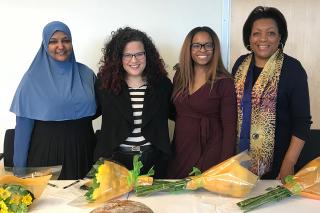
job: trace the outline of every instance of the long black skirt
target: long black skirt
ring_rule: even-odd
[[[30,167],[51,166],[62,165],[62,170],[59,178],[64,180],[79,179],[85,177],[88,172],[91,168],[93,163],[93,153],[95,145],[95,138],[92,126],[92,121],[89,117],[76,120],[58,121],[35,121],[35,124],[31,139],[28,157],[28,166]]]

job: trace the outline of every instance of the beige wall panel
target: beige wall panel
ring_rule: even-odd
[[[231,0],[231,34],[230,44],[231,48],[230,57],[231,68],[236,60],[241,54],[247,53],[247,50],[244,48],[242,40],[242,28],[245,21],[250,12],[258,5],[277,7],[284,15],[287,21],[288,27],[288,39],[285,47],[284,52],[296,58],[301,62],[307,73],[308,77],[309,88],[311,103],[311,111],[313,123],[312,128],[320,129],[320,99],[319,95],[320,79],[320,74],[319,70],[320,66],[320,15],[319,11],[320,7],[320,1],[314,0],[244,0]]]

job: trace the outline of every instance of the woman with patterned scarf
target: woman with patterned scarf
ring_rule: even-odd
[[[245,46],[251,53],[240,57],[236,62],[233,68],[232,72],[235,78],[235,84],[237,96],[238,120],[238,151],[242,151],[248,149],[252,158],[251,163],[251,170],[263,179],[279,179],[283,180],[286,176],[294,173],[294,166],[298,158],[306,140],[308,140],[311,122],[309,97],[307,78],[306,72],[298,60],[283,53],[283,48],[287,39],[288,34],[286,21],[282,13],[277,8],[257,6],[249,15],[243,27],[243,41]]]

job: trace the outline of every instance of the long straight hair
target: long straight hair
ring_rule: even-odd
[[[172,99],[175,100],[179,96],[185,96],[189,93],[189,89],[193,87],[195,77],[194,62],[191,55],[191,46],[193,38],[198,32],[205,32],[209,34],[212,39],[214,48],[213,52],[213,56],[210,62],[206,81],[211,84],[211,89],[215,81],[224,78],[232,78],[231,74],[227,72],[222,61],[220,43],[219,39],[216,33],[210,28],[206,26],[201,27],[197,27],[191,30],[186,37],[182,46],[180,54],[179,64],[175,65],[174,69],[176,72],[174,79],[174,86],[173,90]]]

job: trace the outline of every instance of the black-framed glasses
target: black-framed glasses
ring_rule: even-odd
[[[138,52],[133,54],[131,53],[124,53],[122,57],[124,59],[122,60],[129,61],[134,57],[138,60],[141,60],[145,58],[145,52]]]
[[[203,47],[205,51],[212,51],[214,48],[213,43],[209,42],[203,44],[199,43],[192,43],[191,46],[192,50],[200,51]]]

